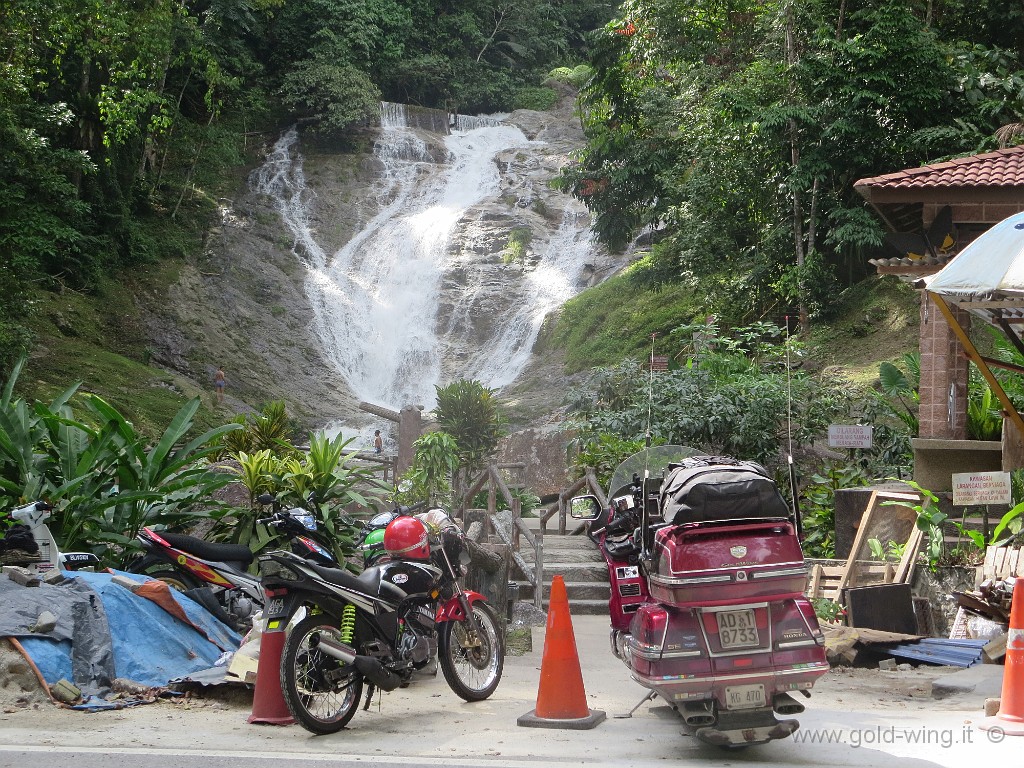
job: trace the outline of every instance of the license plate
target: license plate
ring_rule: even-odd
[[[755,685],[725,687],[726,708],[732,710],[741,709],[758,708],[766,706],[766,697],[763,683]]]
[[[726,611],[718,612],[716,617],[718,622],[720,643],[723,649],[731,649],[753,647],[759,645],[759,639],[753,609]]]

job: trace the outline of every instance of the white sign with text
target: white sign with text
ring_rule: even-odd
[[[1010,474],[1006,472],[975,472],[952,474],[952,502],[954,506],[984,505],[991,504],[1009,504],[1011,500],[1011,493]]]
[[[872,448],[872,427],[868,425],[838,425],[834,424],[829,426],[828,433],[828,447],[853,448]]]

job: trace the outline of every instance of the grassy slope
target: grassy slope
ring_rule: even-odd
[[[574,372],[590,367],[614,364],[626,356],[645,358],[649,354],[651,333],[659,333],[655,353],[673,355],[682,342],[669,336],[672,330],[702,318],[704,313],[685,288],[677,286],[655,291],[639,287],[624,275],[618,275],[576,297],[565,306],[544,345],[565,348],[567,371]],[[832,319],[815,323],[807,343],[814,360],[821,366],[838,366],[856,383],[870,384],[877,379],[879,363],[916,350],[918,342],[918,296],[914,290],[894,278],[872,278],[852,287],[837,297]]]

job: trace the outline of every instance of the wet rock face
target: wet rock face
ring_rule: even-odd
[[[209,233],[204,253],[189,262],[168,294],[145,301],[154,362],[190,376],[205,385],[218,365],[227,373],[226,399],[233,408],[257,407],[270,400],[285,399],[291,412],[309,428],[337,421],[364,425],[370,418],[358,409],[358,399],[325,358],[314,332],[314,313],[305,288],[310,275],[302,263],[302,248],[287,231],[272,200],[247,186],[223,206],[221,224]],[[449,346],[442,361],[443,380],[459,375],[463,364],[478,359],[482,349],[521,300],[528,276],[542,264],[542,255],[566,216],[588,216],[580,203],[550,188],[548,183],[582,142],[582,132],[568,98],[554,112],[517,111],[506,118],[536,144],[501,152],[493,159],[500,174],[499,193],[466,211],[448,244],[449,257],[437,299],[439,328]],[[367,130],[364,152],[347,154],[301,145],[311,228],[324,251],[337,252],[389,201],[382,198],[382,162],[369,153],[375,133]],[[545,420],[560,407],[566,387],[557,356],[531,362],[513,388],[517,421]],[[448,156],[441,133],[418,132],[432,161],[442,163]],[[614,258],[597,249],[582,278],[614,263]],[[509,243],[514,231],[524,243],[512,259]]]

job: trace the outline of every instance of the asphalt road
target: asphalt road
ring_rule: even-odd
[[[85,768],[189,766],[193,768],[284,766],[347,765],[488,767],[599,766],[713,765],[718,766],[896,766],[911,768],[983,766],[997,768],[1019,765],[1024,737],[1008,737],[1001,744],[976,727],[982,716],[983,696],[967,694],[936,701],[927,692],[935,669],[829,673],[817,686],[793,738],[730,753],[701,743],[685,733],[678,715],[656,700],[641,706],[630,720],[616,717],[629,711],[645,694],[607,647],[607,618],[585,616],[572,618],[590,708],[607,711],[608,719],[590,731],[518,728],[515,720],[535,707],[543,645],[543,628],[535,628],[533,652],[508,659],[502,683],[489,701],[465,704],[448,689],[441,676],[418,679],[409,687],[376,698],[369,711],[359,711],[345,731],[327,736],[313,736],[298,726],[248,725],[253,702],[242,691],[209,693],[192,701],[165,702],[118,711],[87,714],[49,707],[0,713],[0,768],[51,768],[56,764]]]

